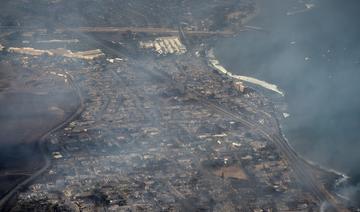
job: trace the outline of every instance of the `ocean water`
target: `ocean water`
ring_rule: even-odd
[[[215,53],[221,64],[236,74],[252,76],[276,84],[286,92],[285,100],[288,105],[288,111],[292,115],[283,122],[284,132],[290,143],[298,152],[306,158],[327,167],[343,172],[350,176],[351,187],[346,190],[353,194],[359,192],[360,184],[360,44],[360,1],[356,0],[264,0],[259,0],[259,15],[246,25],[262,27],[261,31],[244,32],[233,38],[226,38],[218,40],[215,46]],[[355,203],[360,203],[359,197],[352,196]]]

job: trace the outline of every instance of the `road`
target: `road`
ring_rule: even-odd
[[[17,185],[8,192],[5,196],[1,198],[0,203],[0,211],[6,211],[8,204],[12,199],[12,198],[16,196],[19,191],[28,185],[45,172],[50,167],[51,163],[51,159],[49,154],[47,151],[46,144],[45,140],[54,132],[64,127],[65,126],[77,117],[83,111],[84,107],[84,100],[79,88],[73,81],[73,77],[69,74],[64,72],[64,74],[68,76],[69,82],[69,83],[73,88],[78,96],[80,104],[77,110],[73,113],[61,123],[57,126],[53,128],[42,136],[39,140],[38,143],[42,156],[43,154],[44,161],[44,165],[43,167],[32,174],[26,179]]]
[[[256,130],[258,133],[268,140],[274,143],[276,147],[280,150],[291,167],[299,181],[303,183],[304,187],[311,192],[320,203],[327,202],[339,211],[347,211],[337,200],[333,195],[328,192],[318,180],[314,177],[309,164],[296,154],[296,153],[282,136],[280,130],[276,133],[268,131],[258,124],[245,119],[238,114],[220,105],[213,101],[209,100],[201,94],[195,90],[187,88],[187,92],[192,93],[195,98],[206,107],[225,115],[241,123],[250,129]],[[46,171],[49,167],[51,162],[49,156],[46,152],[44,141],[51,133],[61,128],[75,118],[82,111],[84,106],[82,97],[78,87],[72,80],[72,76],[69,76],[70,82],[75,89],[80,99],[81,104],[78,110],[59,126],[46,133],[40,140],[41,151],[45,159],[45,165],[39,170],[9,192],[5,197],[0,200],[0,209],[4,207],[9,200],[16,195],[19,190],[31,182]],[[158,69],[150,71],[154,74],[165,79],[171,87],[175,83],[170,74]],[[113,72],[115,78],[122,82],[124,80],[115,72]],[[104,44],[103,47],[114,52],[115,50],[110,46]],[[137,107],[142,107],[141,101],[137,98]],[[122,56],[120,52],[118,56]],[[95,39],[94,42],[98,42]],[[140,109],[143,113],[146,113]]]
[[[57,33],[71,32],[80,33],[130,33],[128,32],[135,33],[143,33],[157,35],[170,35],[179,36],[179,30],[170,28],[142,27],[75,27],[73,28],[56,28],[54,31]],[[190,30],[184,30],[184,33],[188,36],[231,36],[235,35],[235,32],[229,30],[219,31],[212,31]],[[42,28],[20,27],[14,26],[16,27],[8,26],[0,26],[1,31],[27,31],[42,32],[46,32],[49,30]],[[247,28],[243,28],[238,31],[251,31],[251,29]]]
[[[317,180],[311,171],[311,167],[312,165],[308,163],[300,157],[297,154],[283,137],[278,122],[276,123],[278,130],[277,135],[272,132],[267,132],[264,127],[245,119],[241,117],[237,114],[221,106],[214,102],[209,100],[201,94],[194,90],[187,87],[187,92],[192,93],[194,97],[198,99],[203,105],[223,114],[233,119],[238,121],[250,129],[256,130],[261,135],[268,140],[274,143],[276,147],[280,150],[289,164],[292,168],[298,180],[302,183],[305,188],[310,191],[319,202],[320,204],[326,202],[338,211],[348,211],[332,194],[325,189],[322,183]],[[156,75],[165,79],[169,84],[171,86],[178,83],[166,72],[156,69],[158,70],[146,70],[153,72],[152,74]],[[111,47],[105,46],[104,47],[113,50]]]
[[[280,129],[278,133],[281,135],[274,134],[263,129],[263,127],[250,121],[244,119],[237,114],[205,98],[200,94],[193,90],[191,92],[206,106],[211,107],[212,109],[224,114],[238,121],[250,129],[256,130],[260,134],[265,138],[274,143],[278,149],[280,149],[282,153],[294,171],[296,176],[300,182],[302,182],[306,189],[310,191],[317,199],[320,203],[327,202],[338,211],[348,211],[345,207],[341,205],[337,199],[325,189],[321,182],[317,181],[311,171],[310,166],[312,166],[298,156],[281,134]]]

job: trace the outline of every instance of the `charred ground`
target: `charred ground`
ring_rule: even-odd
[[[2,206],[9,211],[37,210],[104,211],[201,211],[319,210],[327,201],[335,210],[343,207],[330,191],[333,180],[339,177],[308,164],[296,155],[283,138],[278,125],[278,112],[270,100],[251,88],[243,88],[227,77],[220,74],[208,65],[206,54],[219,31],[240,32],[242,22],[255,13],[255,5],[250,1],[130,1],[76,1],[68,2],[62,1],[40,1],[36,4],[25,1],[7,1],[0,10],[2,27],[0,41],[4,48],[1,60],[7,62],[16,61],[19,70],[32,70],[33,83],[51,91],[73,91],[53,103],[58,108],[64,105],[63,116],[71,118],[72,122],[51,132],[42,138],[43,154],[52,157],[33,177],[20,188],[16,187],[2,199]],[[38,108],[46,108],[49,97],[45,95]],[[139,41],[146,43],[149,48],[140,48]],[[72,116],[77,110],[84,109],[79,116]],[[186,52],[181,51],[182,45],[186,46]],[[71,120],[62,117],[62,122]],[[51,129],[42,129],[44,134]],[[52,117],[47,123],[54,122]],[[21,76],[28,72],[16,74]]]

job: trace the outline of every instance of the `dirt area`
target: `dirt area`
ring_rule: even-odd
[[[218,170],[214,171],[214,174],[220,177],[227,178],[234,178],[240,180],[247,180],[248,178],[244,171],[239,167],[237,166],[231,166],[227,167],[222,167]]]

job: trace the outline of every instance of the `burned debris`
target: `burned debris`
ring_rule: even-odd
[[[317,207],[317,203],[312,197],[310,192],[296,188],[296,179],[291,168],[284,160],[271,141],[259,136],[257,132],[244,126],[235,118],[221,112],[208,94],[213,92],[223,108],[232,108],[233,112],[253,121],[264,120],[262,127],[276,134],[276,128],[272,127],[273,120],[255,111],[271,109],[258,93],[228,93],[226,83],[230,86],[232,82],[215,73],[205,63],[185,54],[175,59],[176,63],[191,66],[185,70],[173,62],[174,58],[166,57],[154,60],[145,56],[143,62],[130,58],[126,61],[117,64],[104,61],[83,63],[81,68],[65,70],[73,77],[75,82],[81,83],[83,91],[87,96],[85,109],[79,118],[69,124],[62,130],[55,132],[48,138],[47,147],[52,155],[52,167],[25,191],[20,193],[13,211],[22,210],[26,208],[65,207],[75,210],[91,211],[95,208],[106,208],[110,211],[133,210],[178,210],[189,209],[222,210],[228,209],[241,210],[264,208],[298,209],[302,207],[309,209]],[[59,61],[40,60],[36,62],[55,70],[60,67],[77,65],[77,61],[68,61],[64,59]],[[186,84],[187,88],[183,94],[169,91],[175,88],[173,80],[182,78],[176,77],[180,72],[187,77]],[[301,204],[289,207],[287,200],[310,203],[305,206]],[[164,80],[158,81],[153,75],[157,75]],[[240,111],[237,107],[248,108]],[[190,103],[189,98],[196,99]]]
[[[252,89],[247,88],[240,80],[235,80],[214,70],[206,57],[198,52],[205,52],[211,48],[210,40],[216,36],[228,34],[239,29],[235,22],[242,21],[254,12],[253,1],[200,1],[196,3],[187,0],[171,1],[106,1],[92,1],[94,11],[85,10],[82,19],[95,27],[81,27],[73,26],[66,28],[56,26],[51,30],[45,30],[49,39],[34,40],[36,44],[67,44],[66,48],[49,48],[39,49],[22,43],[22,47],[12,47],[7,40],[8,61],[14,55],[20,66],[42,73],[36,80],[42,79],[50,85],[59,78],[77,93],[82,110],[62,127],[46,136],[44,144],[52,165],[43,170],[39,177],[28,183],[26,189],[15,191],[19,194],[9,197],[14,203],[5,206],[10,211],[38,210],[88,211],[199,211],[265,211],[318,210],[321,205],[318,195],[319,190],[299,186],[303,172],[298,172],[299,167],[309,170],[311,165],[298,162],[293,167],[293,153],[289,152],[280,132],[274,108],[269,99]],[[63,5],[64,1],[52,1],[49,5],[54,5]],[[115,23],[115,27],[102,27],[108,23]],[[87,8],[85,1],[77,0],[79,4]],[[66,20],[75,18],[72,10]],[[51,37],[61,34],[61,39]],[[179,27],[179,21],[187,22]],[[28,38],[35,35],[27,32]],[[99,32],[104,36],[99,39]]]

